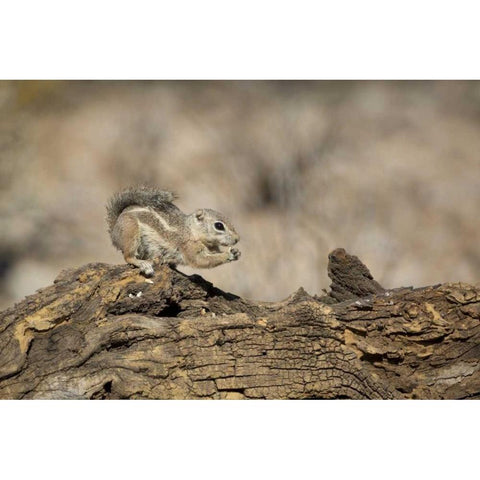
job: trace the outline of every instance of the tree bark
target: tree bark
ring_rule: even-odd
[[[104,398],[197,399],[329,399],[480,398],[480,295],[478,287],[460,283],[417,288],[384,289],[357,258],[338,248],[329,257],[330,292],[322,297],[309,295],[301,288],[284,301],[272,303],[250,301],[218,289],[198,275],[188,276],[168,267],[157,266],[155,276],[149,281],[128,265],[114,266],[99,263],[61,272],[54,283],[0,314],[0,399],[97,399]]]

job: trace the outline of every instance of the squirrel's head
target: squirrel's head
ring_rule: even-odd
[[[192,229],[194,232],[196,237],[202,241],[207,247],[230,246],[234,245],[239,241],[240,237],[231,223],[225,216],[218,212],[210,209],[199,209],[194,212]]]

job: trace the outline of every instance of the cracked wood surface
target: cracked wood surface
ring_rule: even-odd
[[[283,302],[271,303],[250,301],[221,291],[197,275],[188,276],[167,267],[158,267],[151,282],[127,265],[92,264],[62,272],[54,283],[0,314],[0,398],[19,399],[49,398],[58,399],[141,398],[172,399],[194,398],[231,399],[255,398],[276,399],[333,398],[374,399],[430,398],[480,398],[480,292],[478,287],[459,283],[439,285],[417,289],[405,288],[387,291],[380,286],[359,259],[339,248],[330,254],[329,274],[332,280],[331,291],[322,297],[311,296],[301,288]]]

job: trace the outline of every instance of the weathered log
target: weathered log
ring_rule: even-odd
[[[478,287],[460,283],[418,288],[383,289],[357,258],[338,248],[329,255],[329,274],[332,280],[331,292],[323,297],[311,296],[301,288],[284,301],[272,303],[250,301],[218,289],[198,275],[189,276],[166,267],[157,266],[155,276],[149,281],[128,265],[89,264],[77,269],[63,271],[53,283],[0,314],[0,398],[50,398],[61,399],[132,398],[177,399],[184,398],[263,398],[267,399],[344,398],[362,399],[443,398],[480,398],[480,292]]]

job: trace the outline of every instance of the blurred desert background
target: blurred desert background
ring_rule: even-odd
[[[419,286],[449,281],[480,281],[480,223],[477,216],[480,205],[480,82],[284,81],[205,81],[189,82],[157,81],[18,81],[1,81],[0,86],[0,309],[51,283],[61,270],[91,262],[123,263],[123,257],[110,243],[104,219],[105,204],[112,193],[124,187],[146,182],[179,193],[178,205],[186,214],[200,207],[214,208],[230,216],[240,235],[241,260],[214,269],[196,271],[220,288],[256,300],[281,300],[301,286],[313,295],[328,287],[327,254],[338,246],[361,258],[384,287]],[[179,268],[189,274],[194,270]]]

